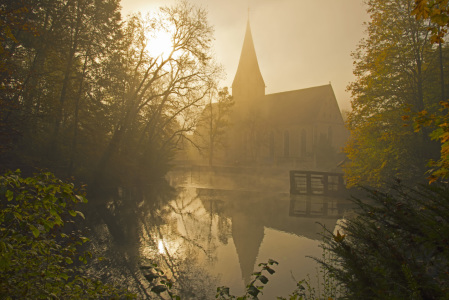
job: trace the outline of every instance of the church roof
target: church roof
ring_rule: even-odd
[[[241,53],[239,62],[236,74],[233,81],[232,86],[241,81],[251,77],[260,82],[265,86],[265,84],[259,67],[255,49],[251,31],[249,19],[248,18],[247,24],[246,31]]]
[[[339,111],[336,99],[331,84],[326,85],[302,89],[266,95],[260,103],[262,106],[263,113],[273,121],[284,124],[293,123],[312,123],[319,120],[321,116],[320,115],[324,106],[336,106],[336,109]],[[276,117],[276,121],[272,119]]]

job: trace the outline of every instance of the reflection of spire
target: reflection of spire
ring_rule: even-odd
[[[264,227],[262,223],[257,221],[257,219],[248,218],[248,215],[243,213],[235,213],[232,218],[232,235],[239,260],[242,275],[245,285],[250,282],[252,273],[253,273],[260,246],[264,236]]]
[[[211,210],[209,201],[214,202],[214,211],[226,222],[227,218],[231,219],[232,227],[232,236],[239,260],[243,281],[247,284],[251,278],[258,255],[259,249],[264,237],[264,228],[269,228],[277,231],[281,231],[299,236],[303,236],[309,239],[321,241],[322,237],[318,234],[323,231],[321,224],[331,231],[335,228],[337,217],[325,217],[321,216],[307,217],[295,217],[289,216],[290,204],[292,204],[290,195],[274,193],[259,193],[236,191],[204,189],[198,189],[197,192],[206,210]],[[320,196],[303,196],[293,197],[297,201],[311,201],[313,208],[319,210],[326,199],[336,202],[332,204],[329,201],[329,206],[335,206],[338,200]],[[223,226],[224,229],[229,230],[229,227]]]

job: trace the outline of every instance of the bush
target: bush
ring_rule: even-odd
[[[388,192],[384,192],[368,189],[369,201],[354,200],[359,208],[354,216],[346,220],[335,234],[328,232],[325,237],[324,249],[335,253],[335,260],[331,263],[318,260],[334,275],[348,292],[347,297],[351,299],[365,299],[369,298],[390,299],[447,299],[449,291],[449,193],[447,185],[420,186],[415,188],[408,188],[396,182]]]
[[[67,223],[72,223],[84,215],[74,209],[78,204],[87,202],[84,196],[75,194],[73,184],[65,183],[55,177],[50,173],[44,173],[28,178],[21,178],[19,170],[14,173],[10,172],[0,177],[0,295],[7,299],[25,298],[30,299],[64,298],[68,299],[114,297],[132,297],[132,295],[106,285],[91,276],[86,275],[85,265],[91,256],[90,252],[81,252],[80,247],[89,240],[82,236],[79,231],[68,229]]]

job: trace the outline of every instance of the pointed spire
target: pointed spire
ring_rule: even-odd
[[[259,67],[251,31],[249,17],[248,18],[246,31],[241,53],[238,67],[232,86],[232,93],[235,98],[241,98],[242,101],[254,99],[265,95],[265,84]]]

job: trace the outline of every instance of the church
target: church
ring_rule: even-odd
[[[306,169],[318,169],[329,170],[335,168],[344,157],[342,150],[349,135],[344,122],[331,84],[271,94],[265,94],[265,83],[259,67],[249,21],[248,20],[238,67],[232,85],[232,94],[234,105],[230,114],[224,149],[214,155],[214,163],[218,165],[253,166],[269,166]]]

